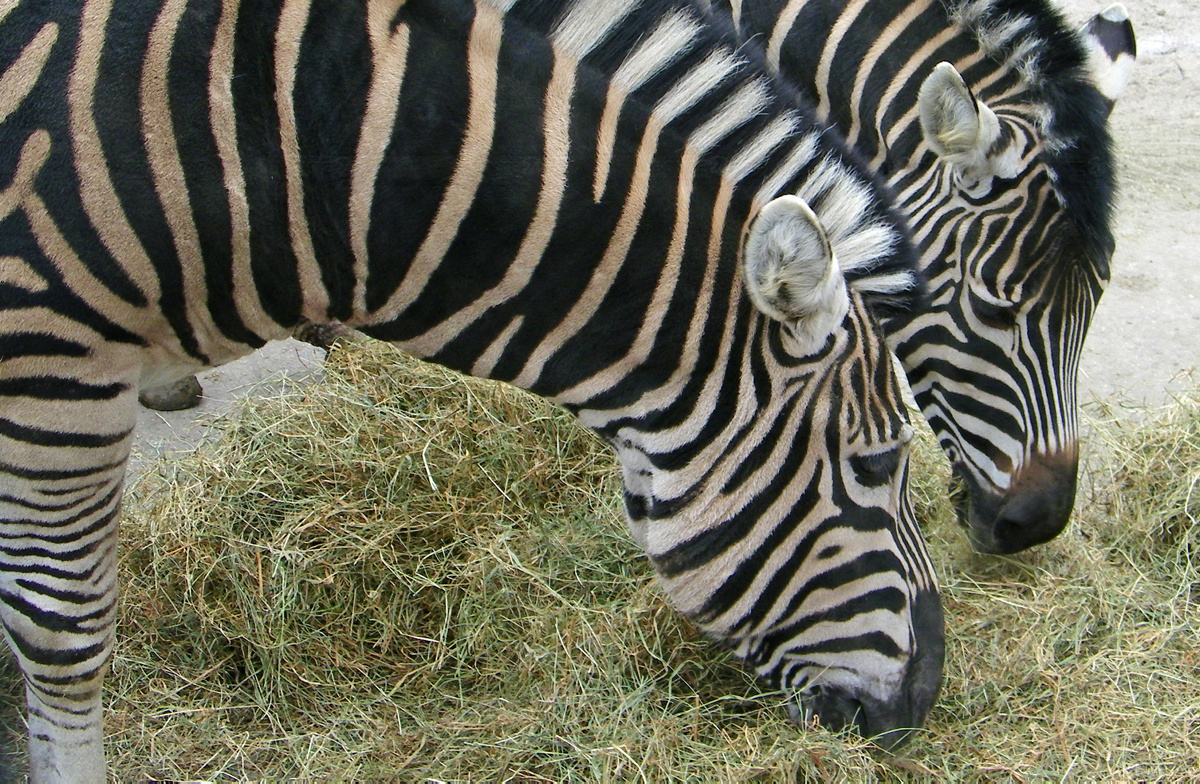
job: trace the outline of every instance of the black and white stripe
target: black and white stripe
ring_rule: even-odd
[[[923,721],[941,683],[942,631],[937,585],[905,495],[909,425],[875,314],[911,308],[919,289],[912,248],[879,186],[687,3],[590,0],[480,4],[457,0],[314,3],[309,0],[14,0],[0,9],[0,231],[0,619],[27,680],[32,780],[103,780],[100,681],[114,639],[116,524],[138,390],[240,356],[304,323],[337,320],[446,366],[519,384],[568,407],[611,442],[622,460],[630,522],[677,606],[831,726],[853,725],[892,746]]]
[[[1073,506],[1078,461],[1076,395],[1078,360],[1091,318],[1108,278],[1113,239],[1110,227],[1114,181],[1107,116],[1128,75],[1135,51],[1133,32],[1123,6],[1114,5],[1074,32],[1047,0],[716,0],[712,9],[765,57],[769,67],[813,101],[819,116],[834,125],[895,190],[900,211],[909,219],[931,289],[927,308],[888,320],[887,329],[920,406],[966,486],[960,513],[977,549],[1010,553],[1052,538],[1066,526]]]

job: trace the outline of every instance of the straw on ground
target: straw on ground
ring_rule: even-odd
[[[376,344],[335,349],[321,384],[244,405],[215,442],[158,468],[139,483],[122,534],[123,611],[108,692],[109,761],[117,780],[199,778],[213,780],[306,778],[489,781],[800,781],[1178,779],[1200,769],[1200,640],[1195,551],[1200,545],[1200,393],[1135,426],[1116,418],[1094,424],[1092,468],[1071,529],[1054,543],[1013,558],[971,554],[945,499],[949,472],[926,431],[913,456],[916,501],[943,581],[948,643],[945,687],[927,727],[897,758],[880,756],[858,738],[791,726],[780,696],[772,693],[666,607],[622,521],[618,477],[607,449],[562,411],[508,387],[463,378]],[[16,670],[7,663],[2,685],[19,703]],[[6,714],[11,740],[23,735],[12,713]]]

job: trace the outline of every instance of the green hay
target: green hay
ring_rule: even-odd
[[[606,449],[562,411],[508,387],[466,379],[372,343],[332,352],[325,382],[273,399],[248,402],[216,442],[159,468],[138,485],[123,531],[123,614],[108,692],[109,761],[117,780],[202,778],[212,780],[307,778],[472,781],[665,781],[1174,780],[1200,771],[1200,655],[1191,553],[1197,542],[1200,398],[1142,424],[1095,423],[1102,448],[1069,532],[1047,546],[1011,559],[970,553],[946,499],[948,471],[927,430],[920,436],[913,462],[915,504],[943,580],[948,642],[945,687],[926,729],[895,758],[875,753],[860,739],[791,726],[780,698],[669,610],[623,523],[615,463]]]

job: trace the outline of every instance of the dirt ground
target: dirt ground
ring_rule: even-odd
[[[1119,165],[1121,190],[1117,215],[1117,245],[1112,281],[1101,302],[1085,350],[1081,370],[1081,401],[1113,395],[1154,405],[1168,400],[1170,391],[1188,383],[1180,374],[1200,367],[1200,105],[1194,103],[1200,78],[1200,5],[1190,0],[1125,0],[1138,38],[1138,61],[1130,81],[1111,118]],[[1070,19],[1081,22],[1104,6],[1095,0],[1058,0]]]
[[[1168,401],[1171,390],[1191,384],[1185,373],[1200,368],[1200,119],[1200,104],[1193,104],[1200,81],[1200,5],[1192,0],[1125,0],[1138,37],[1139,61],[1111,119],[1117,150],[1121,187],[1117,215],[1117,249],[1112,282],[1100,305],[1085,349],[1080,376],[1080,402],[1114,398],[1153,405]],[[306,379],[319,372],[321,351],[289,340],[269,346],[257,354],[205,374],[206,401],[197,411],[165,414],[142,411],[136,452],[146,456],[165,450],[184,449],[203,433],[204,425],[250,389],[266,392],[285,382]],[[1070,20],[1081,24],[1106,5],[1096,0],[1058,0]]]

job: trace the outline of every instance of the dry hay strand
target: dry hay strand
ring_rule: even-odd
[[[774,696],[667,608],[623,522],[616,464],[606,447],[562,410],[508,386],[468,379],[375,343],[333,352],[326,364],[326,382],[271,399],[248,401],[216,440],[185,459],[165,463],[140,483],[123,533],[123,616],[109,690],[110,757],[118,778],[291,778],[576,781],[712,777],[793,774],[796,734]],[[804,757],[816,769],[855,754],[868,760],[860,740],[823,736]]]
[[[1146,426],[1132,428],[1124,425],[1126,418],[1118,407],[1111,405],[1101,406],[1097,413],[1099,444],[1105,459],[1099,470],[1107,473],[1097,500],[1104,505],[1109,517],[1121,523],[1109,534],[1114,555],[1127,557],[1152,569],[1165,570],[1172,575],[1185,571],[1198,554],[1200,530],[1200,388],[1194,388],[1177,396],[1173,404],[1154,412],[1139,412],[1139,418],[1149,421]]]
[[[974,555],[948,518],[936,518],[927,537],[943,582],[947,625],[947,677],[940,704],[931,718],[931,751],[942,760],[942,770],[953,779],[1172,781],[1194,779],[1200,767],[1200,718],[1200,610],[1191,597],[1197,574],[1190,555],[1195,546],[1197,501],[1194,491],[1200,459],[1200,389],[1160,412],[1103,406],[1089,424],[1083,463],[1086,467],[1072,525],[1056,541],[1011,558]],[[949,474],[940,461],[933,471],[916,469],[922,484],[931,485],[933,473]]]
[[[782,701],[667,608],[622,521],[618,475],[609,452],[562,411],[510,387],[470,380],[371,343],[332,352],[325,382],[271,399],[249,401],[217,440],[141,481],[122,533],[123,613],[108,691],[109,760],[118,780],[202,778],[212,780],[307,778],[475,781],[906,781],[1176,780],[1200,770],[1195,738],[1200,697],[1200,652],[1190,553],[1200,405],[1191,397],[1167,417],[1139,423],[1099,422],[1092,428],[1117,456],[1101,452],[1071,528],[1055,542],[1014,558],[985,557],[970,552],[946,498],[948,470],[928,430],[922,431],[912,460],[914,502],[943,582],[948,644],[945,687],[928,725],[897,758],[879,754],[860,739],[790,725]]]

